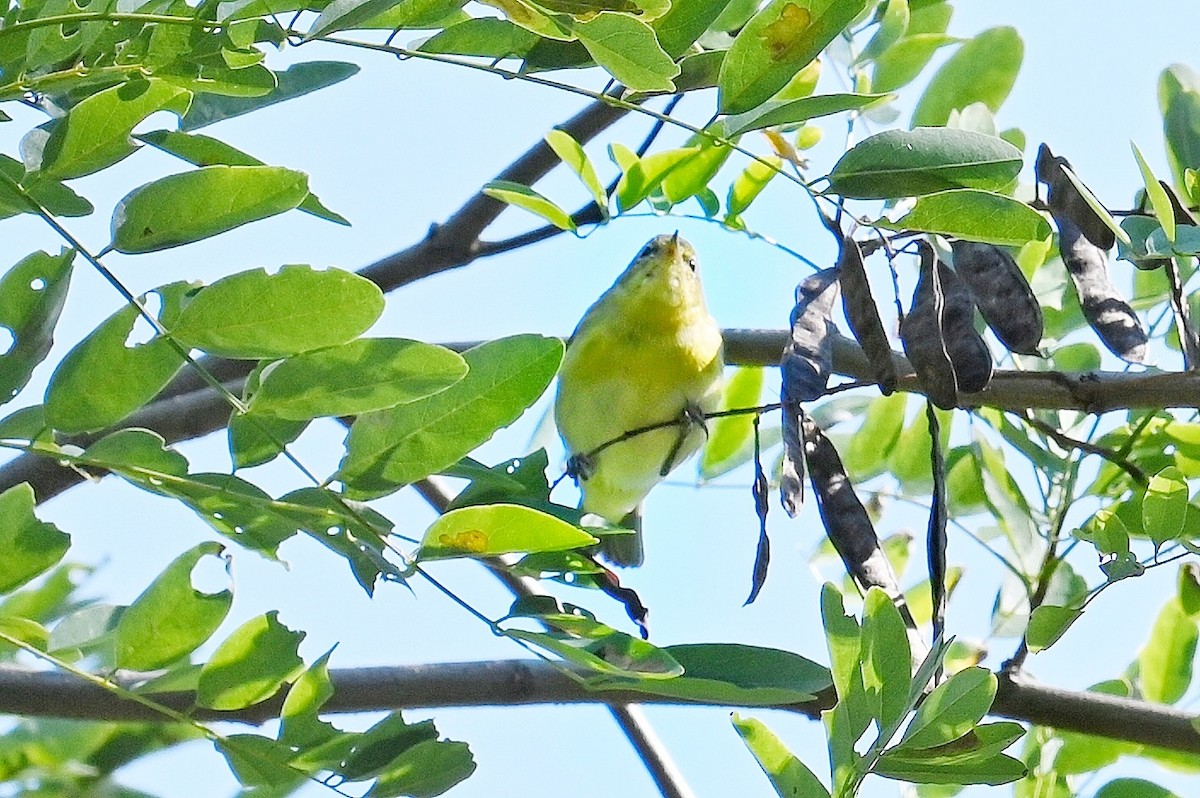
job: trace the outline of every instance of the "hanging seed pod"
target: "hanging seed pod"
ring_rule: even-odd
[[[857,242],[849,237],[844,237],[838,263],[839,280],[842,290],[843,312],[855,338],[863,349],[882,395],[889,395],[895,390],[897,379],[892,349],[870,289],[861,251]]]
[[[812,488],[817,500],[819,513],[827,534],[848,572],[864,592],[873,586],[882,588],[896,604],[908,628],[916,628],[895,574],[883,551],[867,512],[855,493],[836,449],[815,423],[806,418],[803,422],[806,460]]]
[[[798,407],[784,402],[782,409],[782,439],[784,448],[780,484],[780,497],[783,508],[790,518],[794,518],[804,501],[804,446],[801,423],[802,413]]]
[[[871,292],[860,247],[852,237],[843,234],[837,222],[821,214],[822,220],[827,229],[838,238],[840,251],[837,264],[838,278],[841,287],[844,313],[853,335],[863,349],[871,368],[872,373],[882,393],[889,396],[896,388],[897,377],[890,344]]]
[[[931,247],[923,241],[918,244],[921,262],[920,275],[909,311],[900,324],[900,335],[903,347],[928,398],[940,409],[953,409],[958,404],[958,387],[954,369],[944,343],[941,326],[944,304],[944,299],[934,266],[936,260]]]
[[[1012,352],[1031,355],[1039,354],[1038,347],[1044,332],[1044,322],[1042,310],[1030,286],[1016,261],[1006,250],[991,244],[959,240],[952,243],[955,270],[969,290],[984,319],[1004,346]]]
[[[954,369],[958,391],[977,394],[989,385],[993,372],[993,364],[991,352],[974,327],[975,304],[967,287],[955,272],[940,261],[936,261],[936,271],[943,298],[941,321],[940,327],[946,351]]]
[[[1106,253],[1091,242],[1069,218],[1055,214],[1055,220],[1058,226],[1060,253],[1075,286],[1085,318],[1107,348],[1117,356],[1131,363],[1146,363],[1148,337],[1139,319],[1114,286],[1109,275]]]
[[[1088,240],[1105,252],[1115,245],[1115,234],[1088,203],[1062,169],[1072,167],[1067,159],[1054,155],[1044,142],[1039,148],[1035,164],[1036,178],[1047,185],[1047,204],[1056,220],[1061,216],[1069,218]]]
[[[781,482],[781,503],[789,516],[794,517],[803,502],[803,480],[804,476],[803,447],[800,431],[801,402],[812,401],[824,395],[831,371],[833,334],[836,330],[832,320],[833,306],[838,294],[837,270],[832,268],[815,273],[804,280],[796,289],[796,304],[791,315],[791,340],[785,349],[781,361],[781,394],[784,455]]]
[[[838,271],[832,268],[815,273],[804,280],[796,289],[796,304],[791,315],[791,340],[785,349],[781,360],[782,380],[781,398],[786,404],[812,401],[824,395],[831,371],[833,334],[836,330],[832,320],[832,309],[838,293]]]

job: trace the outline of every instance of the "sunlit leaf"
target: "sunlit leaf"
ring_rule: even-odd
[[[297,653],[297,647],[306,634],[291,630],[279,623],[276,610],[247,621],[230,635],[215,651],[201,671],[196,701],[198,705],[212,709],[239,709],[266,699],[275,694],[284,683],[302,673],[303,663]]]
[[[486,557],[515,552],[531,553],[579,548],[596,544],[598,540],[580,529],[553,516],[525,506],[510,504],[493,504],[455,509],[441,516],[426,530],[417,559],[426,560],[460,557]]]

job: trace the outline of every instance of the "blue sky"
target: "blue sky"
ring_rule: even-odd
[[[295,56],[359,61],[364,71],[343,85],[205,130],[270,163],[304,169],[321,200],[355,224],[343,229],[294,213],[193,245],[149,256],[111,256],[106,263],[137,292],[177,279],[213,279],[233,271],[292,262],[355,269],[419,239],[539,136],[582,106],[578,96],[441,65],[359,54],[327,45],[308,45]],[[1155,89],[1161,68],[1194,57],[1200,5],[1147,3],[1136,10],[1072,1],[961,2],[949,31],[965,37],[1002,23],[1017,26],[1027,45],[1022,73],[997,123],[1024,129],[1032,151],[1043,140],[1068,157],[1097,194],[1111,205],[1126,206],[1140,180],[1128,143],[1136,140],[1159,175],[1167,175]],[[531,331],[563,335],[651,235],[678,228],[701,252],[710,308],[725,327],[782,327],[797,283],[809,268],[775,249],[701,222],[643,217],[618,220],[582,239],[567,236],[432,278],[395,293],[373,333],[440,341],[486,338]],[[755,606],[743,608],[757,532],[744,470],[705,490],[664,485],[653,494],[647,507],[647,566],[627,577],[651,608],[655,643],[744,642],[784,648],[824,661],[816,598],[822,578],[808,563],[822,531],[811,507],[796,522],[772,512],[774,555],[769,582]],[[284,546],[287,570],[244,552],[234,552],[235,606],[227,631],[246,618],[276,607],[285,623],[310,633],[301,651],[309,662],[337,643],[334,667],[515,657],[522,653],[424,586],[384,588],[370,601],[355,587],[345,567],[314,545],[299,539]],[[434,716],[443,735],[470,742],[480,768],[453,796],[651,796],[654,789],[604,708],[574,707],[413,712],[412,719]],[[188,510],[110,479],[78,487],[46,505],[41,514],[74,535],[73,559],[100,565],[87,592],[126,604],[179,552],[211,534]],[[1077,688],[1121,673],[1173,584],[1174,574],[1163,569],[1101,597],[1061,645],[1030,660],[1032,673],[1051,684]],[[649,713],[699,796],[774,794],[719,709],[650,708]],[[172,798],[232,794],[237,786],[212,748],[199,743],[156,756],[123,774],[126,783]],[[833,241],[816,223],[807,197],[778,180],[747,215],[748,224],[821,263],[833,263]],[[94,218],[70,222],[72,231],[98,250],[107,240],[108,210],[129,187],[179,169],[178,161],[149,149],[75,186],[101,209]],[[985,635],[999,570],[978,548],[956,537],[950,555],[969,572],[950,616],[951,632],[973,640]],[[119,305],[119,298],[96,277],[79,267],[59,334],[57,355]],[[510,598],[482,569],[468,563],[439,566],[435,574],[485,613],[501,616]],[[826,767],[820,724],[778,713],[757,712],[819,773]],[[343,432],[333,423],[317,425],[294,447],[298,457],[321,473],[333,469]],[[478,454],[489,462],[526,452],[546,401]],[[434,516],[415,495],[403,493],[379,505],[404,533],[417,537]],[[7,221],[10,260],[60,243],[32,220]],[[181,446],[197,468],[229,469],[223,436]],[[272,492],[303,484],[287,467],[273,464],[247,475]],[[831,122],[814,157],[813,175],[826,171],[840,151],[842,125]],[[555,175],[538,187],[571,208],[586,196],[569,176]],[[0,129],[5,152],[16,153],[18,135],[43,119],[26,110]],[[922,527],[922,517],[892,508],[880,523],[881,534]],[[521,231],[539,222],[516,210],[506,213],[489,238]],[[685,101],[679,111],[696,122],[711,115],[714,97],[703,94]],[[648,122],[631,117],[613,129],[616,140],[639,140]],[[572,594],[617,625],[621,611],[594,597]],[[995,662],[1011,652],[1016,640],[992,641]],[[898,787],[879,781],[866,794],[896,796]],[[905,120],[918,94],[910,88],[899,102]],[[1196,781],[1173,776],[1177,791],[1195,791]],[[1095,584],[1100,574],[1084,560],[1079,569]],[[142,128],[171,127],[174,118],[162,116]],[[588,146],[594,160],[605,161],[602,146]],[[597,89],[604,79],[592,74],[584,82]],[[686,465],[674,481],[691,479]]]

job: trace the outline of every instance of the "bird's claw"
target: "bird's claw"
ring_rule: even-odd
[[[567,460],[566,465],[566,472],[577,484],[587,480],[595,473],[595,463],[591,458],[584,454],[571,455]]]
[[[699,405],[693,402],[687,402],[681,412],[677,423],[678,427],[678,434],[660,470],[660,477],[666,477],[676,464],[676,459],[682,447],[693,427],[699,426],[704,432],[706,440],[708,435],[705,413]]]

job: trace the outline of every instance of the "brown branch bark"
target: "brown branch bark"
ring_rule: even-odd
[[[1073,409],[1096,414],[1123,409],[1200,407],[1200,372],[1152,373],[1099,372],[1071,375],[1054,372],[997,371],[983,393],[959,395],[961,408],[989,406],[1019,412],[1032,408]],[[156,400],[121,423],[120,428],[143,427],[157,431],[169,443],[191,439],[224,428],[231,410],[221,397],[200,384],[193,391]],[[24,454],[0,468],[0,491],[25,481],[31,484],[40,503],[85,479],[82,474],[59,466],[52,459]],[[732,365],[775,366],[789,334],[784,330],[725,329],[725,360]],[[867,359],[854,341],[841,335],[835,340],[833,368],[835,373],[870,385],[872,380]],[[895,352],[899,390],[923,394],[910,365],[904,356]],[[237,371],[223,368],[219,373],[234,394],[242,389]],[[456,342],[445,345],[460,352],[477,342]],[[84,445],[97,435],[70,441]],[[239,362],[248,370],[249,360]]]
[[[552,665],[536,660],[495,661],[344,669],[330,671],[334,692],[321,712],[331,714],[451,707],[508,707],[553,704],[597,704],[620,706],[630,702],[703,706],[727,706],[619,690],[590,691]],[[991,712],[995,716],[1180,752],[1200,754],[1200,735],[1192,725],[1196,717],[1171,707],[1095,693],[1065,690],[1002,674]],[[169,721],[140,705],[65,673],[27,670],[13,666],[0,666],[0,713],[27,716],[116,721]],[[283,698],[277,698],[237,711],[196,710],[194,717],[207,721],[223,720],[257,724],[277,718]],[[776,707],[815,719],[832,704],[832,695],[825,693],[812,702]],[[195,695],[183,692],[151,696],[154,700],[180,710],[190,709]],[[131,687],[137,682],[127,678],[122,683]]]

